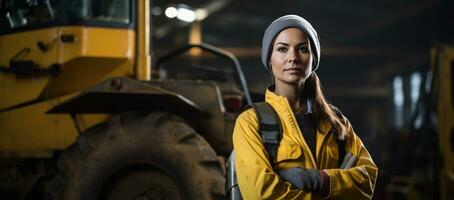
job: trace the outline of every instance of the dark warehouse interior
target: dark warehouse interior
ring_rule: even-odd
[[[267,25],[280,16],[287,14],[296,14],[302,16],[312,23],[318,32],[321,43],[321,63],[317,71],[329,101],[342,110],[352,123],[356,133],[360,136],[372,155],[379,169],[378,181],[374,199],[440,199],[436,178],[433,172],[434,165],[438,164],[437,140],[436,133],[432,128],[420,125],[416,127],[412,124],[415,113],[422,113],[421,109],[415,109],[416,100],[412,100],[412,87],[420,87],[430,67],[430,49],[438,44],[452,44],[454,40],[453,3],[448,1],[419,1],[415,0],[399,1],[266,1],[252,0],[248,1],[228,1],[201,22],[202,41],[229,50],[239,57],[252,93],[263,94],[270,82],[270,77],[260,60],[260,48],[262,36]],[[173,26],[166,35],[155,34],[154,39],[157,45],[155,49],[156,55],[165,48],[183,46],[190,34],[190,26],[175,20],[169,20],[163,14],[152,16],[158,30],[163,27]],[[181,3],[197,8],[209,7],[219,1],[158,1],[153,6],[163,9]],[[392,85],[396,78],[402,80],[404,101],[400,111],[394,104],[395,90]],[[389,189],[402,184],[413,185],[409,192],[404,189]],[[412,86],[412,79],[416,75],[420,81],[418,86]]]
[[[261,62],[261,47],[265,30],[272,21],[287,14],[299,15],[309,21],[318,33],[321,47],[320,65],[315,72],[320,79],[323,92],[329,103],[338,108],[351,124],[378,168],[378,174],[371,199],[454,200],[454,0],[394,0],[371,1],[349,0],[342,1],[328,0],[158,0],[0,0],[0,199],[226,199],[224,188],[229,169],[226,165],[233,148],[234,123],[250,103],[264,101],[266,89],[273,84],[273,76]]]

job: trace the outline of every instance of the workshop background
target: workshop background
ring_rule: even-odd
[[[321,61],[317,73],[328,101],[340,109],[349,120],[379,168],[378,180],[373,199],[454,199],[454,2],[447,0],[383,0],[379,1],[337,0],[158,0],[0,0],[0,199],[224,199],[225,163],[232,149],[231,136],[235,118],[246,104],[263,100],[265,89],[271,82],[271,76],[260,61],[261,43],[265,28],[275,19],[286,14],[300,15],[309,21],[318,32],[321,43]],[[237,64],[231,54],[237,57],[241,68]]]
[[[437,174],[437,168],[441,162],[436,128],[426,123],[435,123],[423,115],[434,107],[423,102],[423,84],[430,85],[431,48],[443,44],[454,44],[454,20],[453,3],[448,1],[422,1],[414,0],[392,1],[332,1],[328,0],[316,1],[307,0],[271,1],[250,0],[246,1],[206,1],[200,0],[187,2],[175,1],[159,1],[155,3],[154,22],[156,26],[154,37],[157,45],[154,50],[158,57],[163,50],[183,45],[190,41],[202,41],[230,51],[238,57],[244,69],[251,93],[263,94],[271,79],[260,59],[261,42],[265,28],[275,19],[286,14],[297,14],[308,20],[319,33],[321,44],[321,62],[317,72],[328,100],[340,109],[350,120],[356,132],[360,136],[379,168],[379,174],[374,199],[441,199]],[[185,23],[175,18],[166,17],[165,11],[168,7],[186,5],[195,8],[207,8],[207,16],[203,21],[192,23]]]

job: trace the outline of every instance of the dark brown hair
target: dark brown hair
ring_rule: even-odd
[[[306,97],[310,99],[313,105],[313,110],[315,118],[317,125],[322,120],[327,120],[332,126],[332,128],[337,135],[339,139],[344,139],[350,137],[350,133],[347,130],[347,122],[339,111],[333,106],[329,104],[324,96],[319,78],[315,72],[312,72],[305,82],[303,93]]]

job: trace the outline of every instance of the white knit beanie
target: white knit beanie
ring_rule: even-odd
[[[317,33],[310,23],[302,17],[295,15],[286,15],[277,19],[270,24],[265,31],[262,43],[261,55],[262,61],[267,70],[271,71],[269,65],[269,61],[271,53],[271,46],[274,39],[281,31],[287,28],[298,28],[306,33],[311,43],[312,51],[314,59],[312,71],[314,71],[318,68],[320,60],[320,46],[319,37]]]

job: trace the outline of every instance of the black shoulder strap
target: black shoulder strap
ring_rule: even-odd
[[[338,138],[337,140],[339,155],[338,166],[341,166],[343,161],[346,154],[345,139],[342,140]],[[335,112],[338,118],[343,119],[343,116],[340,110],[336,107],[332,105],[330,105],[332,110]]]
[[[271,105],[265,102],[259,102],[252,105],[256,113],[257,117],[259,121],[259,128],[265,148],[269,156],[270,162],[272,166],[276,160],[276,153],[278,145],[281,139],[281,135],[282,131],[280,122],[279,117],[276,112]]]

